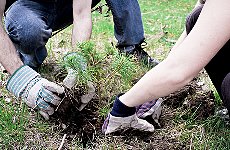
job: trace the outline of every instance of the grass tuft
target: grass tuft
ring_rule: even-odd
[[[25,135],[24,131],[28,121],[26,115],[27,117],[28,112],[25,106],[16,104],[8,103],[5,102],[4,98],[0,98],[0,149],[5,149],[18,147],[18,145],[20,145],[24,142],[25,136]]]

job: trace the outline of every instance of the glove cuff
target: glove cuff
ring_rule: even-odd
[[[122,94],[117,95],[115,100],[113,106],[112,110],[110,114],[116,117],[127,117],[135,114],[136,110],[136,108],[134,107],[129,107],[122,103],[119,99],[120,96],[124,94],[125,93],[120,93]]]
[[[37,77],[41,75],[39,74],[31,68],[29,66],[25,65],[21,67],[16,70],[12,75],[7,82],[7,83],[6,87],[8,91],[12,92],[16,97],[20,97],[27,86],[31,81],[32,80]]]

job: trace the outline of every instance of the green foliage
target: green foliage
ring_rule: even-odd
[[[63,64],[64,68],[68,69],[67,70],[71,69],[74,71],[70,71],[73,73],[71,74],[76,74],[76,77],[78,85],[81,84],[85,84],[88,82],[86,81],[91,81],[91,76],[88,70],[87,65],[87,61],[82,54],[75,52],[67,54],[64,58]]]
[[[110,43],[116,43],[116,40],[112,39],[114,33],[113,28],[113,24],[111,12],[106,17],[95,11],[92,15],[93,21],[93,30],[91,42],[87,42],[77,45],[73,51],[80,55],[71,57],[64,63],[61,56],[60,62],[64,68],[71,68],[78,72],[77,78],[78,84],[84,84],[89,80],[95,84],[97,95],[101,103],[99,110],[100,116],[104,118],[110,110],[115,95],[121,92],[124,92],[132,86],[134,79],[141,77],[147,70],[134,61],[131,57],[127,57],[123,55],[118,54],[117,50]],[[184,29],[186,15],[190,12],[196,1],[186,0],[144,0],[139,1],[142,14],[146,40],[148,44],[146,51],[153,57],[163,61],[176,40]],[[179,109],[178,111],[180,114],[176,116],[175,121],[176,126],[182,126],[182,129],[179,129],[181,134],[180,141],[187,144],[189,149],[230,149],[230,138],[229,129],[221,118],[214,116],[204,120],[197,120],[197,111],[201,108],[198,106],[196,111],[186,110],[181,113]],[[24,130],[27,124],[27,111],[23,105],[10,104],[6,104],[2,97],[0,100],[0,149],[13,149],[15,145],[21,145],[25,139]],[[50,57],[55,56],[54,48],[65,48],[71,45],[71,41],[72,25],[63,31],[52,37],[46,45]],[[52,135],[56,135],[59,133],[52,133],[49,122],[36,121],[33,127],[46,138],[48,132]],[[80,142],[77,139],[71,142],[73,149],[82,149]],[[115,147],[123,147],[109,141],[104,149],[112,149]],[[215,95],[217,104],[222,104],[217,92],[215,90]],[[87,62],[87,67],[85,70],[81,65]],[[0,71],[0,81],[5,79]],[[17,120],[15,124],[12,119],[16,116]],[[41,70],[47,74],[51,70]],[[38,115],[37,119],[42,120],[41,116]]]
[[[230,131],[229,126],[225,123],[223,119],[217,116],[212,116],[205,120],[200,122],[194,122],[190,129],[185,128],[183,132],[182,131],[181,141],[187,143],[187,141],[191,149],[197,149],[201,150],[205,149],[216,150],[226,150],[230,149]]]
[[[116,54],[113,58],[113,60],[111,64],[111,69],[113,70],[113,74],[109,74],[112,75],[122,76],[121,77],[122,85],[126,85],[130,84],[132,80],[136,73],[137,73],[138,69],[137,63],[135,63],[131,57],[128,57],[124,55],[118,54]]]
[[[0,81],[3,81],[4,79],[4,75],[1,71],[0,73]]]
[[[3,149],[12,149],[16,147],[17,145],[22,143],[25,137],[24,136],[24,130],[27,124],[27,119],[26,117],[27,113],[27,109],[22,105],[18,106],[20,105],[15,106],[14,104],[8,103],[6,104],[4,99],[2,98],[0,98],[0,148]]]
[[[221,106],[223,104],[219,94],[216,89],[214,90],[213,91],[215,99],[216,106]]]
[[[100,99],[111,99],[112,95],[122,92],[127,89],[131,87],[132,81],[135,77],[143,72],[138,64],[134,61],[132,57],[126,56],[122,54],[118,53],[118,51],[111,46],[107,44],[100,48],[96,47],[93,42],[84,42],[79,44],[78,44],[75,50],[73,50],[77,52],[70,53],[67,57],[64,57],[63,66],[66,68],[70,68],[77,72],[76,77],[79,82],[84,84],[89,80],[95,83],[97,88],[98,94]],[[86,67],[81,64],[84,64],[88,67]],[[78,53],[75,56],[74,53]]]
[[[216,149],[220,150],[225,149],[230,149],[230,133],[229,122],[227,122],[222,118],[217,115],[211,115],[207,118],[198,116],[206,112],[205,111],[210,111],[209,113],[211,113],[210,108],[206,108],[206,110],[205,110],[204,103],[200,102],[202,103],[197,104],[197,105],[194,110],[186,108],[186,109],[182,106],[183,107],[179,108],[177,114],[174,119],[174,122],[182,127],[181,132],[180,141],[186,145],[189,146],[189,149],[197,149],[201,150],[206,149],[216,150]],[[215,100],[213,101],[217,104],[214,106],[218,107],[221,105]],[[215,97],[219,98],[219,94]]]
[[[109,111],[111,111],[110,105],[105,105],[104,107],[100,107],[99,112],[99,116],[103,118],[106,118],[108,114]]]
[[[84,57],[87,61],[89,65],[94,65],[99,63],[99,62],[103,61],[104,55],[104,53],[101,53],[99,49],[98,51],[95,47],[95,44],[92,42],[82,42],[84,43],[80,43],[78,46],[78,47],[80,50],[80,51]]]

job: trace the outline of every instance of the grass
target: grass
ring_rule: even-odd
[[[189,144],[191,149],[197,149],[201,150],[205,149],[216,150],[225,150],[229,149],[230,145],[230,139],[229,141],[230,133],[229,126],[220,118],[217,116],[212,116],[205,120],[200,122],[196,121],[190,122],[185,122],[190,126],[189,130],[188,128],[184,128],[181,138],[181,141]]]
[[[131,58],[133,57],[127,57],[123,55],[120,55],[114,48],[107,46],[102,49],[98,52],[94,42],[85,42],[77,46],[75,51],[77,51],[78,55],[74,56],[74,55],[68,58],[67,61],[61,61],[62,64],[63,62],[64,68],[69,68],[67,67],[74,69],[79,74],[75,77],[81,82],[86,81],[83,83],[87,83],[87,81],[93,81],[93,82],[98,84],[97,88],[101,86],[100,85],[104,87],[103,91],[98,92],[100,93],[104,93],[107,89],[108,90],[106,87],[114,86],[114,81],[119,78],[123,84],[119,86],[124,90],[125,90],[131,87],[131,82],[135,76],[139,73],[143,72],[138,66],[137,62],[136,62]],[[82,71],[82,67],[83,68],[81,64],[87,64],[86,70]],[[106,81],[105,79],[106,76]]]
[[[116,40],[113,35],[113,22],[111,13],[105,14],[107,7],[103,7],[103,15],[96,11],[93,12],[93,32],[91,42],[78,45],[75,49],[71,49],[71,39],[72,25],[50,39],[47,45],[49,55],[46,61],[47,64],[51,60],[55,60],[62,61],[62,57],[68,50],[73,51],[77,51],[86,58],[89,65],[87,75],[81,76],[86,78],[80,78],[79,81],[86,80],[92,80],[97,86],[100,100],[107,100],[100,108],[99,113],[102,117],[106,116],[110,109],[114,96],[120,92],[128,90],[132,85],[132,80],[137,78],[144,74],[148,69],[134,62],[133,59],[118,55],[115,48]],[[16,147],[20,149],[25,148],[25,146],[38,148],[57,149],[62,137],[58,127],[50,122],[44,122],[42,118],[37,114],[33,112],[31,118],[31,113],[29,113],[26,106],[22,105],[19,100],[16,104],[15,100],[10,103],[6,103],[5,99],[10,97],[5,89],[1,86],[0,91],[3,96],[0,96],[0,149],[12,149]],[[141,7],[146,40],[148,44],[146,49],[150,55],[160,60],[164,59],[184,28],[185,24],[185,18],[196,2],[196,0],[143,0],[139,2]],[[179,138],[180,142],[186,144],[188,149],[230,149],[230,129],[219,116],[212,116],[204,120],[196,120],[196,111],[191,113],[188,109],[185,118],[176,115],[172,125],[181,135]],[[82,146],[78,138],[70,142],[72,149],[81,149]],[[114,149],[117,144],[106,145],[106,143],[102,143],[103,149]],[[221,105],[221,101],[218,94],[215,92],[217,106]],[[5,86],[6,75],[1,73],[0,78]],[[72,67],[77,63],[71,63],[74,59],[63,65],[69,65]],[[49,70],[42,68],[42,75],[48,74]],[[184,113],[179,108],[177,114]],[[36,141],[28,141],[34,138],[40,139]],[[55,77],[49,77],[50,81],[55,80]],[[117,145],[121,150],[122,146]],[[214,91],[213,87],[209,87]],[[17,121],[13,121],[15,117]],[[79,66],[75,66],[77,69]]]
[[[2,149],[8,148],[6,149],[11,148],[9,149],[16,147],[24,142],[24,136],[25,136],[23,131],[25,130],[25,126],[27,126],[28,119],[27,116],[27,112],[28,114],[26,107],[23,106],[25,105],[15,105],[10,103],[6,103],[4,99],[2,98],[0,98],[0,146]]]

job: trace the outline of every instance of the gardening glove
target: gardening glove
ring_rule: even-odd
[[[130,128],[137,129],[141,131],[144,131],[153,132],[155,128],[154,127],[153,125],[149,123],[145,120],[138,118],[136,114],[126,117],[116,117],[110,114],[109,115],[104,122],[103,126],[102,127],[102,131],[105,135],[120,130],[128,129]]]
[[[78,109],[79,109],[79,111],[83,110],[87,104],[91,101],[96,94],[96,91],[92,82],[89,81],[87,82],[88,90],[87,94],[81,96],[81,103],[82,103]]]
[[[76,78],[78,74],[78,72],[77,70],[81,71],[85,71],[87,67],[87,64],[85,58],[77,53],[78,52],[73,52],[64,56],[63,61],[64,59],[64,63],[69,63],[76,60],[76,61],[79,65],[78,64],[76,70],[73,69],[69,67],[66,67],[68,73],[66,77],[63,81],[63,83],[66,87],[70,89],[74,87],[76,83]],[[95,90],[94,86],[92,82],[88,81],[87,84],[88,89],[86,94],[81,96],[81,104],[79,108],[78,109],[79,111],[83,110],[88,103],[92,100],[96,93]]]
[[[57,96],[63,93],[64,92],[64,88],[60,86],[41,77],[38,73],[28,66],[25,65],[20,68],[14,72],[14,73],[10,78],[7,83],[7,84],[6,88],[11,92],[18,98],[21,97],[28,106],[34,109],[37,109],[42,116],[47,120],[49,119],[49,115],[52,115],[54,112],[54,108],[51,106],[57,106],[61,102],[61,98]]]
[[[118,95],[115,100],[112,111],[109,114],[104,123],[102,127],[102,131],[104,134],[108,134],[119,130],[122,130],[130,128],[137,129],[141,131],[146,131],[153,132],[155,128],[154,127],[153,125],[149,123],[145,120],[138,118],[137,114],[135,113],[136,109],[135,107],[129,107],[125,106],[121,101],[120,103],[119,96],[121,95]],[[120,117],[121,116],[127,116],[125,117]],[[117,117],[118,115],[119,117]],[[113,114],[115,115],[112,115]]]
[[[151,115],[152,119],[157,123],[159,127],[161,126],[159,122],[159,120],[162,110],[162,105],[161,105],[163,101],[162,97],[161,99],[160,97],[159,99],[144,103],[145,104],[140,105],[137,107],[136,108],[136,113],[138,117],[139,118],[143,119],[146,118],[146,117]]]
[[[63,57],[64,64],[67,64],[66,69],[68,73],[64,80],[63,79],[63,84],[68,88],[70,89],[75,86],[76,82],[76,78],[78,74],[78,71],[85,71],[87,67],[87,63],[84,57],[76,52],[72,52],[67,54]],[[72,63],[76,63],[79,65],[75,65],[78,67],[74,69],[70,67]]]
[[[67,69],[68,74],[67,75],[63,81],[63,83],[69,90],[70,88],[71,90],[72,86],[73,88],[76,83],[76,78],[77,72],[70,68]]]

